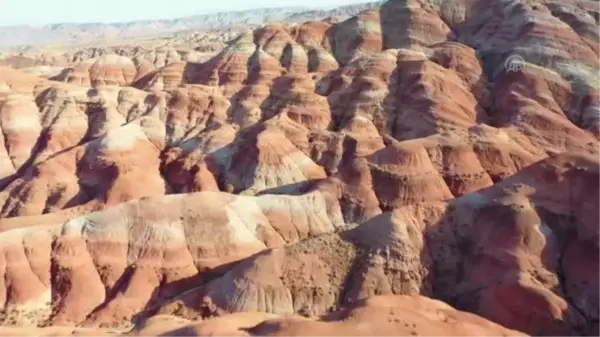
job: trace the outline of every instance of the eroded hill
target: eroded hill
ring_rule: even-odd
[[[111,54],[86,59],[51,80],[3,67],[0,74],[0,230],[0,287],[4,324],[129,329],[137,334],[147,323],[169,314],[172,327],[188,334],[223,333],[265,334],[344,334],[392,307],[416,320],[448,312],[461,324],[455,334],[484,333],[481,323],[496,334],[514,333],[476,318],[477,322],[420,296],[431,297],[514,330],[535,335],[598,334],[598,177],[599,155],[598,2],[581,1],[460,1],[392,0],[343,22],[311,21],[298,25],[272,24],[239,36],[206,62],[183,59],[169,62]],[[394,323],[366,327],[362,334],[440,334],[448,319],[403,331]],[[212,331],[229,319],[252,327]],[[273,316],[312,316],[310,323],[302,318],[263,322]],[[515,72],[505,61],[518,56],[523,62]]]

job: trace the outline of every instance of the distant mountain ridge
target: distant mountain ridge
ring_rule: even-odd
[[[314,19],[321,19],[327,17],[334,17],[338,19],[345,19],[367,9],[373,8],[381,4],[381,2],[373,2],[347,5],[333,9],[317,9],[302,7],[267,8],[206,14],[165,20],[149,20],[118,23],[61,23],[38,26],[10,26],[0,27],[0,48],[34,46],[60,44],[75,44],[87,41],[139,37],[173,33],[188,30],[219,30],[243,27],[247,28],[277,22],[291,23]]]

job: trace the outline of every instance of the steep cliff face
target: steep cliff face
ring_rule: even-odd
[[[178,57],[176,52],[137,58],[107,54],[80,62],[54,81],[0,67],[0,268],[0,297],[3,324],[123,329],[133,327],[132,333],[239,334],[247,335],[308,334],[514,334],[491,322],[532,335],[598,334],[599,146],[598,3],[582,1],[457,1],[392,0],[342,22],[312,21],[296,25],[272,24],[241,35],[206,62]],[[481,317],[459,312],[426,296]]]

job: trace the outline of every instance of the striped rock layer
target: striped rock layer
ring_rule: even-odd
[[[136,58],[106,54],[87,59],[52,80],[0,67],[0,319],[4,324],[96,328],[139,328],[168,315],[194,320],[209,319],[205,324],[173,324],[191,334],[209,333],[226,319],[255,327],[247,334],[297,333],[300,325],[311,331],[351,331],[361,319],[396,305],[405,313],[409,302],[369,299],[378,295],[408,295],[423,306],[414,319],[431,308],[424,295],[512,329],[535,335],[598,334],[598,195],[599,153],[598,4],[590,1],[391,0],[342,22],[323,20],[294,25],[273,24],[239,35],[215,56],[203,62],[168,51]],[[456,334],[505,331],[446,309],[438,309],[462,323]],[[361,329],[363,334],[384,334],[396,329],[393,324]],[[420,332],[437,335],[448,321],[443,320]],[[521,61],[519,71],[506,67],[517,55]]]

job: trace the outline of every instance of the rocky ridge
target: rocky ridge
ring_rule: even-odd
[[[416,306],[440,307],[421,295],[436,299],[512,329],[533,335],[598,334],[598,213],[599,155],[598,3],[583,1],[460,1],[392,0],[342,22],[310,21],[298,25],[272,24],[239,36],[206,62],[180,60],[166,64],[109,54],[83,61],[52,81],[7,68],[0,69],[0,218],[0,264],[4,324],[129,329],[167,315],[200,322],[178,321],[176,329],[201,336],[223,320],[252,322],[247,334],[292,334],[355,329],[352,319],[339,319],[357,305],[397,306],[402,313]],[[505,60],[516,54],[525,61],[519,72],[506,71]],[[405,333],[438,334],[443,324]],[[313,321],[289,317],[275,323],[267,318],[291,315],[312,317]],[[385,334],[389,326],[383,324],[364,333]],[[485,333],[473,325],[456,333]],[[357,322],[381,309],[364,309]],[[395,295],[414,296],[399,300]]]
[[[136,21],[119,23],[61,23],[33,26],[5,26],[0,28],[0,48],[21,51],[47,45],[63,46],[71,44],[88,43],[92,41],[127,39],[145,37],[167,36],[174,33],[178,36],[181,32],[198,31],[224,31],[232,29],[250,29],[272,23],[296,23],[313,19],[336,18],[344,20],[363,10],[377,7],[382,1],[366,2],[354,4],[329,9],[298,7],[264,8],[247,10],[204,14],[173,19]]]

